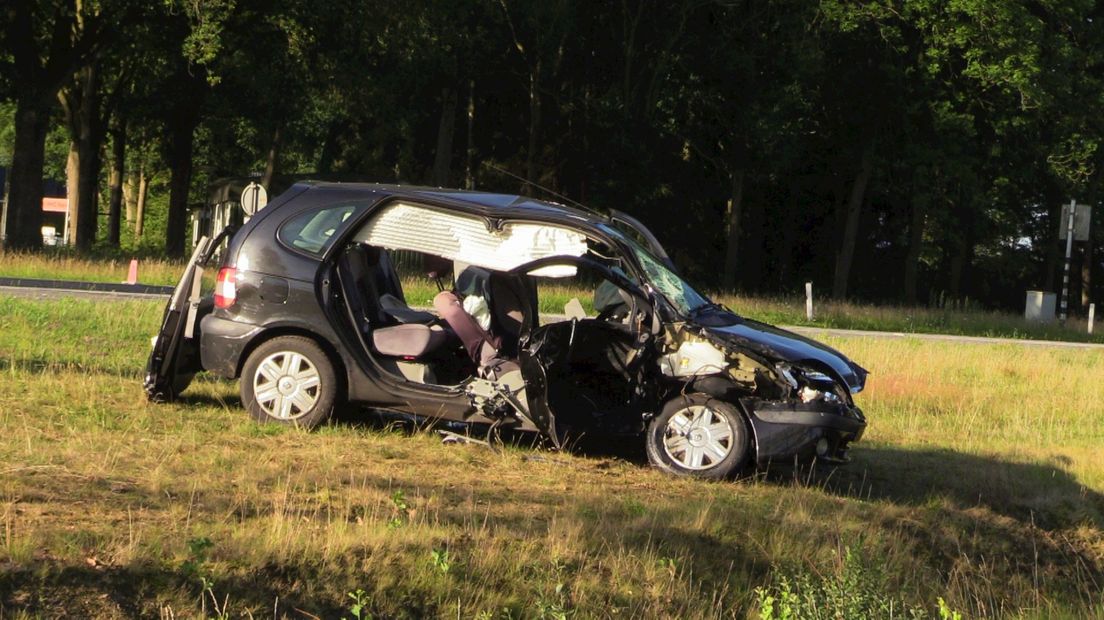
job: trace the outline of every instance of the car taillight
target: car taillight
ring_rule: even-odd
[[[237,273],[236,269],[228,267],[223,267],[218,274],[215,287],[214,299],[214,303],[217,308],[228,308],[234,305],[236,298],[236,281]]]

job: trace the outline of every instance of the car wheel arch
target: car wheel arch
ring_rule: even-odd
[[[700,393],[731,405],[743,416],[746,428],[750,431],[749,454],[748,463],[758,463],[759,447],[759,430],[756,426],[755,419],[744,404],[741,399],[752,395],[749,391],[730,379],[719,376],[708,376],[697,378],[684,388],[686,393]]]
[[[757,454],[755,436],[744,407],[738,402],[731,402],[704,392],[687,390],[670,394],[660,413],[650,421],[644,438],[646,454],[651,465],[672,474],[685,475],[715,480],[743,477],[749,466],[755,466]],[[666,452],[664,434],[670,423],[673,414],[686,412],[694,408],[712,409],[713,414],[730,420],[729,425],[733,432],[737,430],[734,425],[738,425],[742,434],[742,453],[735,451],[735,442],[721,461],[708,465],[703,469],[700,462],[689,464],[670,453]],[[696,420],[697,414],[690,414]]]
[[[339,383],[338,395],[348,399],[348,387],[350,379],[348,375],[348,367],[333,343],[319,334],[308,329],[296,326],[278,326],[263,330],[247,343],[238,358],[235,369],[235,378],[240,378],[245,364],[254,351],[264,343],[279,337],[288,336],[298,336],[307,338],[315,342],[323,351],[332,365]]]

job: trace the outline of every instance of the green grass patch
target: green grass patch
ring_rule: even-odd
[[[1104,352],[849,338],[829,340],[874,372],[859,401],[871,420],[867,434],[844,469],[804,471],[777,467],[751,480],[720,484],[670,478],[640,463],[602,453],[558,454],[518,445],[494,452],[478,445],[444,446],[432,433],[389,431],[355,416],[314,433],[254,424],[238,405],[236,384],[200,375],[177,404],[147,404],[139,376],[162,309],[157,302],[35,301],[0,297],[0,560],[0,615],[7,617],[180,617],[213,616],[340,617],[475,617],[745,617],[765,614],[765,596],[774,596],[774,618],[781,610],[782,583],[809,604],[840,603],[845,608],[915,610],[939,618],[939,600],[966,617],[1095,617],[1104,612],[1104,403],[1099,388]],[[850,565],[845,551],[862,549]]]

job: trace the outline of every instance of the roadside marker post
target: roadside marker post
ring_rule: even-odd
[[[127,279],[124,283],[131,285],[137,284],[138,268],[138,259],[133,259],[130,261]]]
[[[1071,200],[1068,210],[1068,214],[1066,224],[1066,243],[1065,258],[1063,272],[1063,288],[1059,314],[1060,323],[1064,325],[1066,323],[1068,314],[1069,276],[1071,257],[1073,239],[1074,219],[1076,211],[1076,200]]]
[[[1087,333],[1091,335],[1093,332],[1094,327],[1095,307],[1095,303],[1090,303],[1088,312],[1087,329]]]
[[[1069,278],[1073,241],[1088,241],[1091,216],[1091,206],[1086,204],[1078,204],[1072,199],[1068,206],[1063,204],[1059,229],[1059,239],[1066,241],[1066,249],[1063,270],[1063,286],[1060,305],[1059,319],[1061,324],[1065,324],[1068,317]]]
[[[812,282],[805,282],[806,302],[806,320],[812,322],[814,315],[813,309]]]

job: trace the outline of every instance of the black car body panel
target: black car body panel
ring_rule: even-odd
[[[249,345],[265,328],[260,326],[228,319],[213,315],[209,315],[202,320],[202,333],[200,344],[202,367],[207,371],[229,379],[237,378],[239,370],[239,363]]]
[[[804,459],[816,456],[816,444],[823,438],[827,444],[827,450],[818,456],[823,459],[844,462],[846,458],[839,447],[861,439],[866,425],[864,416],[859,408],[842,404],[775,402],[766,402],[755,399],[740,399],[749,414],[756,444],[756,458],[761,465],[775,460]]]
[[[422,416],[466,423],[504,424],[543,433],[556,445],[580,427],[604,433],[641,435],[667,402],[689,392],[704,394],[736,407],[746,419],[757,463],[813,456],[841,463],[849,444],[861,437],[867,421],[851,397],[864,388],[867,372],[834,349],[802,336],[739,316],[707,300],[682,281],[654,235],[632,217],[616,212],[611,216],[519,196],[406,186],[306,182],[295,185],[247,221],[232,237],[222,257],[222,268],[234,272],[234,300],[223,307],[205,306],[189,343],[182,330],[183,296],[174,295],[150,363],[149,395],[170,398],[180,391],[165,388],[176,373],[200,368],[231,379],[239,376],[252,351],[271,338],[290,334],[313,339],[332,360],[345,400]],[[449,361],[456,344],[447,345],[441,354],[383,355],[373,338],[403,321],[376,322],[358,300],[370,274],[358,261],[394,250],[435,247],[436,238],[398,246],[369,244],[376,223],[407,208],[429,220],[455,218],[476,226],[466,231],[489,243],[506,238],[527,226],[554,240],[549,254],[496,273],[492,279],[517,306],[517,333],[501,332],[500,304],[488,310],[492,327],[515,363],[514,380],[476,368],[466,380],[462,362]],[[609,285],[598,318],[583,317],[544,326],[538,316],[536,277],[548,269],[579,270]],[[282,237],[283,231],[322,213],[341,215],[316,243]],[[427,316],[434,324],[411,329],[444,331],[452,344],[458,334],[433,315],[409,311],[397,315],[411,321]],[[404,294],[392,267],[369,267],[393,270],[382,283],[401,304]],[[427,380],[435,369],[459,372],[457,382]],[[469,263],[465,250],[453,249],[436,258]],[[189,350],[195,353],[188,363],[173,363],[173,356]],[[381,303],[378,290],[365,298],[370,305]],[[186,273],[180,286],[191,290],[194,279]]]
[[[767,355],[775,357],[782,361],[798,364],[811,362],[822,368],[826,367],[840,377],[852,392],[861,391],[865,386],[867,371],[850,361],[839,352],[824,344],[798,334],[756,321],[740,317],[734,317],[733,323],[727,325],[708,327],[709,331],[740,346],[752,347]]]

